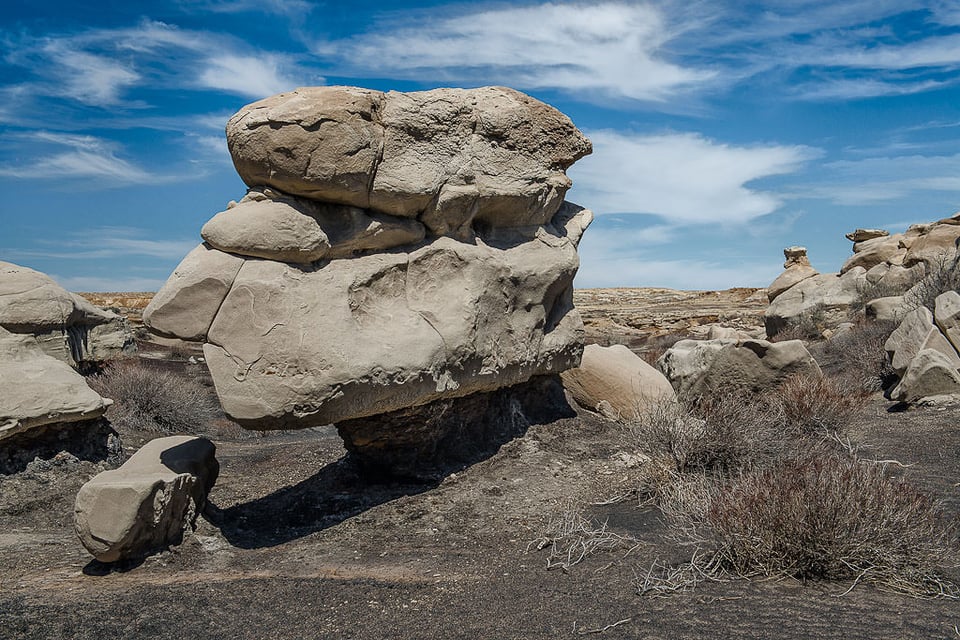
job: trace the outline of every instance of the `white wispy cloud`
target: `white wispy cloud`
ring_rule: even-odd
[[[825,176],[812,183],[794,185],[792,197],[824,199],[840,205],[862,205],[908,199],[916,194],[929,191],[960,192],[960,154],[941,155],[908,155],[873,157],[855,160],[841,160],[824,164]]]
[[[21,142],[52,148],[48,151],[40,151],[29,161],[0,165],[0,176],[4,176],[22,179],[92,179],[108,185],[141,184],[156,182],[161,178],[147,171],[130,161],[118,156],[121,147],[116,143],[92,136],[43,131],[15,134],[10,137]]]
[[[598,92],[602,95],[659,101],[711,80],[716,73],[708,67],[683,66],[670,59],[670,42],[692,25],[672,23],[668,13],[652,3],[607,3],[581,4],[550,3],[531,6],[482,8],[457,15],[420,16],[413,26],[389,26],[348,40],[317,43],[316,52],[337,59],[341,65],[366,73],[405,78],[450,78],[462,82],[502,82],[521,88],[552,88],[574,92],[585,98]]]
[[[630,134],[606,130],[587,132],[594,144],[594,153],[573,166],[568,172],[575,182],[571,196],[599,214],[632,212],[653,214],[672,225],[711,223],[733,224],[744,223],[777,210],[782,205],[782,198],[773,192],[750,187],[751,182],[765,177],[794,172],[819,153],[816,149],[800,146],[767,145],[748,147],[734,146],[713,141],[696,134],[678,133],[655,135]]]
[[[129,227],[106,226],[108,227],[92,227],[81,232],[74,232],[52,240],[37,240],[37,248],[30,249],[5,248],[0,250],[1,254],[11,259],[33,258],[82,260],[112,258],[130,256],[146,257],[170,260],[177,260],[183,257],[198,244],[199,240],[194,238],[159,239],[146,236],[152,235],[147,230]]]
[[[104,107],[145,105],[131,99],[128,94],[137,87],[210,90],[248,97],[263,97],[304,84],[321,84],[324,78],[302,66],[293,54],[261,50],[227,34],[182,28],[154,20],[144,20],[133,27],[87,30],[73,34],[52,36],[19,36],[5,62],[31,71],[36,78],[6,88],[8,95],[24,101],[36,96],[50,96],[72,99],[86,105]]]

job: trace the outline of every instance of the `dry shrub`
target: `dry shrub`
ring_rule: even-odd
[[[896,327],[895,323],[887,321],[874,321],[859,324],[821,344],[811,350],[824,372],[845,382],[850,388],[873,392],[886,388],[898,378],[883,347],[890,335]]]
[[[904,593],[932,596],[957,595],[957,590],[938,577],[945,561],[957,552],[957,533],[930,498],[902,480],[891,478],[884,465],[859,461],[853,457],[813,450],[798,454],[776,468],[755,470],[735,479],[714,495],[704,521],[707,538],[714,549],[711,557],[703,559],[704,564],[742,577],[766,576],[870,582]]]
[[[539,551],[548,549],[546,564],[547,570],[559,568],[565,573],[588,556],[601,551],[624,551],[624,557],[640,546],[638,542],[633,536],[619,534],[609,530],[606,522],[600,523],[593,522],[574,510],[566,509],[549,522],[546,533],[540,538],[531,542],[528,546],[528,550],[534,548]]]
[[[935,307],[935,301],[938,296],[948,291],[960,291],[960,252],[954,253],[942,253],[932,260],[926,262],[926,273],[904,296],[904,309],[908,311],[924,306],[932,312]]]
[[[810,374],[799,374],[787,378],[773,394],[774,399],[780,405],[784,426],[787,431],[800,437],[809,436],[819,436],[841,432],[847,427],[864,406],[866,399],[865,393],[859,389],[849,389],[842,383],[834,379]]]
[[[113,362],[104,372],[88,379],[91,387],[103,396],[115,400],[107,415],[115,427],[129,430],[168,433],[199,433],[205,431],[209,422],[222,415],[212,390],[189,377],[137,360]]]
[[[774,335],[768,339],[772,342],[780,342],[797,339],[807,341],[822,339],[824,331],[827,325],[827,317],[826,306],[818,304],[800,314]]]
[[[663,402],[651,405],[630,429],[639,449],[655,458],[666,459],[674,471],[681,473],[715,471],[728,471],[745,468],[775,457],[783,450],[785,433],[782,427],[779,407],[768,401],[757,402],[746,396],[731,394],[699,399],[692,403]]]

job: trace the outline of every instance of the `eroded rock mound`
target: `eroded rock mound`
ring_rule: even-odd
[[[16,336],[22,343],[35,345],[47,354],[72,366],[81,368],[111,359],[133,348],[133,337],[126,320],[117,314],[99,308],[81,297],[67,291],[46,274],[7,262],[0,262],[0,326]]]
[[[580,363],[583,325],[572,303],[572,281],[578,267],[577,244],[593,213],[562,200],[570,182],[563,170],[590,151],[590,143],[562,113],[523,94],[503,88],[447,89],[407,94],[340,87],[304,88],[248,105],[227,123],[228,140],[237,170],[251,188],[246,197],[215,216],[201,231],[205,242],[186,257],[144,313],[145,324],[163,335],[204,342],[204,353],[225,411],[244,426],[260,429],[296,428],[361,419],[522,384],[535,376],[556,374]]]
[[[76,499],[75,524],[78,535],[85,548],[100,562],[113,562],[141,555],[167,545],[179,543],[185,531],[192,526],[218,476],[219,466],[215,457],[215,446],[207,439],[188,436],[171,436],[150,441],[117,469],[100,473],[81,487]]]

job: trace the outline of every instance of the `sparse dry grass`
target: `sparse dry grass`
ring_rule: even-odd
[[[598,523],[585,518],[580,512],[570,509],[564,509],[548,523],[545,534],[528,545],[528,552],[531,548],[540,551],[547,549],[546,569],[560,569],[565,573],[573,566],[579,563],[588,556],[601,551],[624,551],[624,557],[636,549],[640,544],[633,536],[619,534],[608,529],[606,522]]]
[[[951,290],[960,291],[960,251],[955,254],[945,253],[926,263],[926,273],[904,296],[904,310],[908,311],[925,305],[932,313],[935,307],[935,300],[941,294]]]
[[[832,378],[807,374],[799,374],[786,379],[772,395],[780,408],[784,426],[787,431],[799,437],[828,435],[842,432],[862,409],[868,396],[860,388],[850,388],[842,382]]]
[[[868,392],[875,392],[885,388],[896,379],[896,374],[891,365],[884,346],[889,336],[896,327],[895,323],[881,321],[863,322],[823,343],[814,346],[810,351],[827,374],[838,379],[852,391],[861,390]]]
[[[138,360],[121,360],[111,364],[101,373],[88,379],[90,386],[103,396],[114,400],[114,405],[109,408],[107,416],[115,427],[139,431],[169,433],[202,433],[206,431],[210,422],[221,416],[214,392],[193,379]]]

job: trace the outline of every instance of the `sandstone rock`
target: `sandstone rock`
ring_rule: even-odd
[[[866,277],[867,282],[871,284],[876,284],[881,281],[884,276],[888,273],[891,267],[892,266],[885,262],[876,265],[867,270]]]
[[[909,267],[921,262],[929,265],[933,265],[942,260],[951,260],[956,254],[956,244],[960,234],[960,225],[935,224],[930,226],[928,230],[917,238],[910,247],[903,260],[903,266]]]
[[[960,351],[960,293],[953,291],[947,291],[936,298],[934,316],[936,324],[952,345],[956,350]]]
[[[329,252],[330,242],[317,220],[310,215],[309,207],[302,205],[292,198],[275,198],[242,202],[216,215],[202,227],[201,235],[208,245],[218,250],[241,255],[295,263],[310,263],[323,257]]]
[[[78,367],[113,358],[133,349],[133,336],[125,320],[116,314],[96,307],[83,298],[67,291],[46,274],[7,262],[0,262],[0,327],[23,337],[23,342],[37,346],[45,353],[70,365]]]
[[[589,212],[582,210],[567,219],[567,232],[543,226],[533,239],[517,236],[501,245],[469,244],[442,237],[415,251],[372,254],[306,269],[276,262],[248,261],[239,272],[209,331],[204,353],[225,411],[246,427],[271,429],[321,425],[425,404],[442,397],[457,397],[517,384],[537,375],[561,372],[578,364],[582,348],[582,322],[572,304],[572,281],[578,265],[576,246],[570,239]]]
[[[215,216],[201,229],[201,235],[209,245],[224,252],[306,265],[322,258],[332,259],[351,256],[358,252],[383,250],[419,242],[425,238],[425,227],[415,220],[394,217],[343,205],[321,203],[285,196],[269,189],[254,190],[238,203]]]
[[[890,232],[880,229],[862,229],[858,228],[853,232],[846,234],[845,237],[849,240],[856,243],[862,242],[873,239],[888,236]]]
[[[733,328],[714,325],[709,327],[706,337],[707,340],[727,339],[738,340],[747,340],[756,338],[757,336]]]
[[[597,411],[610,419],[630,421],[642,416],[652,404],[676,399],[675,392],[665,376],[623,345],[602,346],[598,345],[586,345],[580,366],[561,373],[564,386],[581,406]]]
[[[811,266],[807,254],[807,250],[805,247],[797,246],[792,246],[784,249],[784,253],[785,259],[784,268],[787,269],[794,266],[803,266],[807,267]]]
[[[244,259],[212,248],[203,243],[189,253],[178,266],[162,288],[153,298],[145,310],[143,316],[144,324],[160,335],[194,341],[204,340],[216,314],[242,266]]]
[[[102,416],[112,401],[101,397],[88,386],[83,377],[67,364],[46,354],[34,346],[26,344],[18,337],[0,328],[0,438],[0,447],[6,439],[45,425],[65,425],[76,422],[92,420]]]
[[[849,258],[840,269],[841,275],[856,267],[861,267],[866,270],[882,263],[894,263],[901,260],[907,251],[900,246],[900,241],[903,237],[901,233],[889,236],[879,237],[857,243],[854,247],[855,254]]]
[[[76,499],[75,512],[76,531],[85,548],[100,562],[111,562],[136,557],[170,544],[179,544],[185,531],[192,526],[217,478],[219,467],[215,457],[215,447],[209,440],[188,436],[173,436],[153,440],[146,444],[118,469],[100,473],[81,487]]]
[[[312,87],[272,97],[244,107],[227,125],[227,141],[238,172],[249,186],[267,185],[297,196],[371,209],[399,217],[419,217],[434,234],[468,238],[472,222],[495,226],[521,226],[547,223],[559,207],[570,182],[563,171],[591,150],[590,144],[564,115],[549,106],[513,90],[496,87],[473,89],[442,89],[411,93],[383,93],[346,87]]]
[[[658,368],[662,371],[679,396],[683,397],[688,396],[693,388],[698,385],[700,380],[711,366],[721,349],[727,346],[736,344],[738,341],[730,339],[714,339],[712,340],[682,340],[677,342],[661,356],[657,363]]]
[[[900,382],[890,395],[891,399],[903,402],[915,402],[926,397],[960,393],[960,375],[955,364],[938,350],[930,349],[921,349],[910,362]]]
[[[922,349],[939,351],[946,361],[954,364],[955,368],[960,366],[960,357],[947,339],[933,323],[933,316],[929,310],[924,307],[919,307],[905,314],[900,325],[890,336],[884,346],[885,350],[890,354],[892,367],[901,377],[909,366],[911,362]]]
[[[771,302],[784,292],[802,281],[820,274],[817,270],[810,266],[805,266],[797,264],[789,267],[776,278],[767,288],[768,300]]]
[[[897,265],[890,265],[877,282],[878,287],[885,291],[898,292],[905,292],[914,284],[924,277],[925,271],[925,267],[924,263],[920,262],[909,268]]]
[[[790,376],[798,374],[822,375],[820,369],[801,341],[796,340],[773,343],[762,340],[749,340],[737,342],[713,341],[688,344],[695,341],[680,341],[664,354],[658,363],[680,397],[695,397],[734,391],[758,392],[774,388]]]
[[[895,322],[899,323],[903,318],[904,312],[904,301],[903,296],[886,296],[888,297],[877,298],[866,303],[865,308],[865,314],[868,319],[885,322]]]
[[[806,314],[819,314],[827,324],[845,321],[850,305],[859,299],[861,290],[866,282],[865,271],[862,267],[854,267],[842,275],[834,274],[822,274],[805,279],[779,295],[773,300],[764,314],[767,336],[773,336],[800,320]]]

